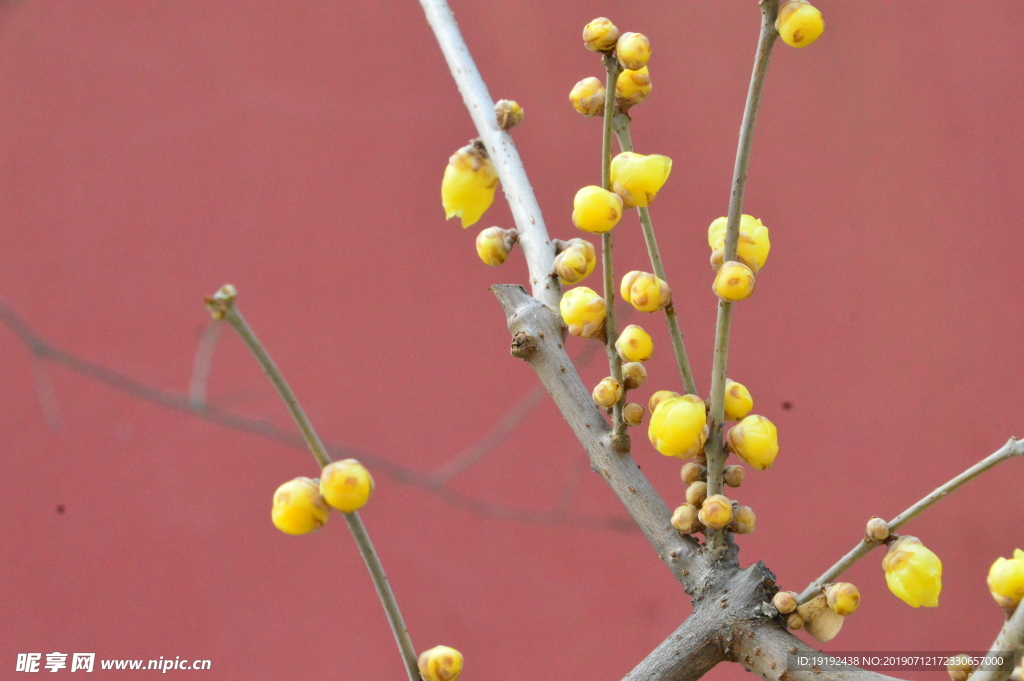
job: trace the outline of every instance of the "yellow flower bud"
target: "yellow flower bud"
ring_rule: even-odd
[[[651,93],[652,85],[647,66],[637,70],[623,70],[619,75],[616,81],[616,97],[621,107],[625,109],[640,103]]]
[[[605,106],[606,92],[605,86],[595,77],[588,77],[578,82],[570,92],[569,99],[574,108],[580,113],[589,117],[603,114]]]
[[[349,513],[355,512],[366,504],[374,490],[374,482],[368,470],[355,459],[347,459],[334,462],[324,467],[321,474],[320,485],[320,492],[328,504],[342,512]]]
[[[640,387],[646,382],[647,376],[647,371],[643,364],[639,362],[629,362],[622,365],[624,388],[627,390],[633,390]]]
[[[623,408],[622,414],[624,423],[629,426],[635,426],[641,423],[645,414],[645,409],[642,405],[635,403],[627,403]]]
[[[664,455],[680,458],[692,458],[700,452],[708,435],[706,408],[703,402],[695,401],[683,396],[665,400],[653,411],[649,424],[649,438],[657,450]]]
[[[753,401],[749,391],[744,385],[727,379],[725,387],[725,399],[724,403],[725,415],[725,420],[739,421],[749,414],[753,406]]]
[[[744,418],[728,432],[727,440],[731,448],[738,456],[758,470],[765,470],[771,467],[778,453],[778,440],[777,429],[771,421],[762,416],[751,415]]]
[[[592,396],[595,402],[600,406],[607,408],[612,406],[619,401],[623,393],[623,389],[621,383],[613,377],[606,377],[599,382],[592,392]]]
[[[671,522],[674,529],[684,534],[691,534],[699,531],[703,529],[698,518],[699,511],[697,507],[691,504],[687,503],[676,508],[672,515]]]
[[[478,255],[485,264],[493,266],[499,266],[504,263],[518,238],[518,232],[514,230],[507,230],[494,226],[481,231],[476,240],[476,247]]]
[[[653,414],[660,404],[669,399],[680,397],[679,393],[667,390],[663,390],[653,393],[649,400],[648,405],[649,411]]]
[[[734,261],[728,261],[718,270],[713,286],[713,290],[720,299],[727,302],[735,302],[748,298],[754,291],[755,280],[753,272],[744,264]]]
[[[1024,552],[1016,548],[1013,558],[1007,559],[1000,557],[994,562],[989,571],[987,579],[988,586],[993,597],[1002,607],[1008,611],[1014,610],[1024,597]]]
[[[725,484],[731,487],[736,488],[740,487],[745,477],[745,469],[739,465],[729,465],[724,468],[723,475]]]
[[[651,52],[650,40],[643,34],[632,32],[627,32],[619,36],[616,45],[616,53],[619,63],[624,69],[635,70],[643,68],[649,60]]]
[[[881,542],[888,538],[890,533],[887,522],[883,519],[879,517],[871,517],[866,526],[866,538],[871,541]]]
[[[893,594],[913,607],[937,607],[939,595],[941,591],[941,578],[942,566],[939,558],[915,537],[903,536],[889,545],[887,553],[882,562],[888,587]]]
[[[418,661],[419,671],[424,681],[456,681],[463,669],[463,656],[458,650],[445,646],[438,646],[420,654]]]
[[[620,291],[623,298],[639,311],[646,312],[653,312],[662,309],[671,303],[671,290],[666,282],[652,274],[639,271],[631,271],[624,276],[621,282]]]
[[[741,215],[737,248],[737,255],[736,260],[746,265],[756,274],[765,263],[770,251],[770,242],[768,228],[762,224],[760,220],[749,215]],[[712,263],[717,270],[722,263],[727,224],[727,217],[721,217],[712,222],[708,231],[708,242],[714,252],[712,256]]]
[[[621,218],[623,207],[623,201],[615,194],[600,187],[591,185],[581,189],[575,194],[572,221],[580,230],[596,233],[602,233],[610,231],[618,223]]]
[[[604,299],[591,289],[586,287],[577,287],[564,293],[560,302],[560,311],[562,319],[567,326],[570,334],[581,337],[592,337],[600,333],[603,328],[606,314],[606,305]]]
[[[749,506],[738,506],[734,512],[733,519],[729,524],[728,529],[736,534],[740,534],[744,535],[753,533],[756,526],[756,516],[753,511]]]
[[[707,528],[715,530],[725,528],[732,519],[733,513],[731,501],[725,495],[717,494],[708,497],[701,506],[699,511],[698,518]]]
[[[690,462],[683,465],[680,472],[681,478],[684,483],[689,484],[706,479],[706,469],[702,466],[694,462]]]
[[[272,520],[276,527],[287,534],[300,535],[319,529],[326,523],[329,517],[329,506],[321,495],[317,482],[309,478],[300,477],[283,484],[276,490],[273,497]]]
[[[851,583],[841,582],[832,584],[825,589],[825,593],[828,605],[837,615],[846,616],[856,611],[859,605],[860,599],[860,594],[858,588]]]
[[[774,596],[772,602],[780,614],[787,615],[795,611],[798,604],[798,596],[795,592],[787,591],[779,591]]]
[[[521,123],[524,113],[522,107],[516,102],[512,100],[502,99],[495,103],[495,118],[499,128],[502,130],[507,131]]]
[[[642,362],[648,360],[653,352],[653,341],[649,334],[639,326],[631,324],[624,328],[620,334],[615,344],[616,349],[621,359],[626,362]]]
[[[448,165],[445,170],[441,189],[443,205],[447,219],[458,216],[464,228],[476,223],[491,205],[499,182],[497,174],[482,144],[478,140],[460,149],[450,157]]]
[[[946,666],[951,681],[967,681],[973,670],[970,656],[962,654],[954,656],[950,659]]]
[[[669,157],[661,155],[643,155],[630,152],[622,152],[612,160],[610,171],[613,191],[620,196],[625,206],[632,207],[648,207],[668,178],[671,171],[672,162]]]
[[[695,481],[688,486],[685,493],[686,502],[694,506],[699,509],[707,499],[707,483],[704,481]]]
[[[596,255],[594,247],[591,243],[579,238],[575,238],[568,241],[568,246],[556,255],[554,263],[554,270],[559,277],[563,285],[578,284],[593,272],[596,264]]]
[[[583,34],[584,46],[589,50],[596,52],[606,52],[614,48],[619,37],[619,30],[607,17],[598,17],[590,22],[584,27]]]
[[[793,0],[784,4],[779,8],[776,23],[776,27],[783,41],[793,47],[806,47],[815,41],[822,33],[824,29],[824,22],[820,11],[804,0]]]

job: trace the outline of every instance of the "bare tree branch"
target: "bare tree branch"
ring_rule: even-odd
[[[700,678],[716,665],[725,659],[720,641],[707,634],[717,625],[709,616],[705,613],[694,613],[668,638],[626,676],[623,681],[694,681]]]
[[[1015,660],[1019,657],[1019,653],[1024,647],[1024,607],[1018,606],[1012,615],[1007,621],[993,643],[988,654],[989,657],[1000,657],[1010,653]],[[1001,665],[998,670],[982,667],[970,675],[970,681],[1006,681],[1012,672],[1014,664]]]

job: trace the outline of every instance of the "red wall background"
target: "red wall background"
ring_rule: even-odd
[[[417,3],[102,3],[10,3],[0,13],[0,297],[46,340],[163,391],[187,392],[198,339],[210,320],[200,300],[226,281],[239,287],[241,305],[325,437],[425,475],[477,441],[536,384],[530,368],[508,355],[508,336],[489,284],[526,281],[519,252],[500,271],[482,266],[473,250],[475,232],[444,221],[438,188],[447,156],[475,134]],[[805,51],[776,46],[754,146],[746,208],[771,228],[773,251],[754,297],[736,310],[730,375],[751,387],[757,407],[781,429],[782,451],[772,471],[751,474],[735,496],[758,512],[758,532],[741,540],[743,563],[764,558],[784,588],[800,590],[856,542],[869,515],[891,516],[1024,430],[1021,191],[1024,7],[1018,3],[822,3],[827,32]],[[272,492],[284,480],[317,471],[307,452],[154,404],[60,366],[45,367],[7,327],[0,327],[0,604],[0,666],[6,679],[18,652],[96,652],[99,658],[210,658],[217,679],[401,679],[402,668],[368,576],[340,519],[306,538],[283,536],[268,521]],[[584,454],[546,397],[510,438],[452,482],[452,492],[429,490],[372,462],[379,489],[364,515],[420,650],[444,642],[466,653],[466,680],[621,678],[688,615],[690,603],[638,532],[491,518],[460,499],[544,510],[569,497],[574,515],[625,517],[613,494],[581,464]],[[493,96],[515,98],[527,113],[515,136],[554,237],[577,236],[569,218],[574,191],[599,179],[599,123],[576,115],[567,102],[569,88],[601,67],[578,39],[584,22],[600,14],[652,38],[654,93],[633,115],[637,151],[671,155],[674,172],[652,210],[699,385],[707,391],[715,313],[705,227],[726,210],[738,128],[760,19],[753,3],[457,2],[453,7]],[[1002,622],[984,584],[989,563],[1024,545],[1018,500],[1023,465],[1011,461],[907,526],[945,560],[941,607],[913,611],[886,590],[877,552],[848,572],[864,599],[829,650],[986,650]],[[242,344],[226,332],[217,347],[209,391],[213,405],[291,429],[286,412]],[[677,467],[635,431],[635,456],[672,507],[683,499]],[[644,318],[658,347],[641,397],[676,382],[667,335],[657,318]],[[647,266],[634,216],[616,230],[620,272]],[[512,224],[501,195],[479,226]],[[582,373],[591,384],[604,375],[600,354]],[[709,679],[740,678],[740,667],[722,664]]]

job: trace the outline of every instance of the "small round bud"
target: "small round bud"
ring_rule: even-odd
[[[729,430],[726,441],[737,455],[757,470],[766,470],[771,467],[778,453],[778,436],[776,426],[764,416],[750,415],[741,420],[738,424]]]
[[[485,264],[493,266],[499,266],[505,262],[518,237],[518,232],[514,230],[507,230],[494,226],[481,231],[476,240],[476,247],[478,255]]]
[[[639,311],[646,312],[653,312],[662,309],[671,303],[671,291],[665,281],[649,273],[638,271],[632,271],[623,276],[619,290],[623,298]]]
[[[792,630],[801,630],[804,626],[804,622],[801,616],[795,612],[787,616],[786,623],[787,627]]]
[[[756,516],[750,506],[738,506],[734,512],[732,520],[729,524],[728,529],[736,534],[746,535],[753,533],[756,527]]]
[[[624,386],[626,390],[633,390],[640,387],[646,382],[647,376],[647,371],[643,364],[639,362],[627,362],[622,367]]]
[[[1016,549],[1012,558],[1008,559],[1000,557],[992,564],[988,573],[987,582],[990,592],[997,603],[1009,613],[1016,609],[1024,596],[1024,551]]]
[[[970,656],[962,654],[954,656],[947,663],[946,668],[951,681],[967,681],[973,670]]]
[[[725,528],[729,524],[733,516],[732,502],[722,494],[716,494],[707,498],[701,506],[699,513],[698,518],[707,528],[716,530]]]
[[[793,47],[806,47],[815,41],[822,33],[824,29],[824,22],[820,11],[804,0],[793,0],[785,3],[779,8],[776,23],[776,27],[782,40],[787,44]]]
[[[624,69],[635,70],[643,68],[647,63],[651,54],[651,47],[649,39],[641,33],[629,32],[620,35],[616,44],[616,53],[619,63]]]
[[[664,455],[680,458],[694,458],[699,454],[708,436],[707,417],[704,403],[694,396],[686,395],[665,400],[657,405],[651,416],[648,433],[650,440],[657,450]]]
[[[495,116],[498,127],[502,130],[507,131],[521,123],[524,113],[522,107],[516,102],[512,100],[502,99],[495,103]]]
[[[451,156],[443,177],[441,190],[443,207],[446,212],[446,219],[460,216],[463,229],[476,223],[490,206],[499,182],[497,174],[482,144],[478,141],[461,148]]]
[[[839,582],[831,585],[826,588],[825,593],[828,605],[837,615],[846,616],[856,611],[859,605],[860,599],[860,594],[858,588],[851,583]]]
[[[562,285],[576,284],[582,281],[593,272],[596,264],[596,255],[594,247],[591,243],[579,238],[575,238],[568,241],[568,246],[557,254],[554,261],[554,271],[560,278]]]
[[[606,90],[600,80],[595,77],[588,77],[578,82],[570,92],[569,99],[574,108],[580,113],[589,117],[603,114],[605,106]]]
[[[698,518],[699,511],[697,507],[688,503],[677,507],[673,513],[671,521],[672,526],[678,531],[685,534],[691,534],[702,530],[702,526]]]
[[[713,290],[720,299],[726,302],[736,302],[748,298],[754,291],[755,280],[754,275],[750,268],[743,264],[735,261],[729,261],[724,263],[717,273],[713,286]]]
[[[458,650],[445,646],[438,646],[420,654],[418,660],[419,671],[424,681],[456,681],[463,669],[463,656]]]
[[[890,534],[888,523],[883,519],[879,517],[871,517],[867,523],[866,530],[866,536],[869,541],[881,542],[887,539]]]
[[[703,481],[697,481],[690,484],[687,488],[685,495],[687,503],[700,508],[707,498],[707,483]]]
[[[684,483],[689,484],[699,481],[706,480],[706,468],[694,462],[690,462],[683,465],[680,472],[681,478]]]
[[[301,535],[318,529],[326,523],[329,517],[330,508],[320,492],[317,482],[309,478],[300,477],[283,484],[276,490],[273,497],[272,516],[273,524],[280,530],[288,534]]]
[[[653,414],[657,407],[665,401],[674,398],[680,397],[679,393],[667,390],[663,390],[657,391],[650,397],[648,404],[648,409]]]
[[[622,414],[624,422],[629,426],[635,426],[641,423],[645,414],[645,409],[642,405],[635,403],[629,403],[624,405]]]
[[[613,377],[606,377],[600,381],[593,391],[592,396],[594,400],[598,405],[606,408],[610,408],[622,398],[623,390],[621,383]]]
[[[616,97],[620,106],[624,110],[642,102],[650,93],[652,89],[651,81],[647,65],[637,70],[623,70],[619,75],[616,81]]]
[[[319,487],[322,495],[331,506],[345,513],[355,512],[366,504],[374,490],[374,482],[369,472],[361,463],[354,459],[347,459],[328,464],[322,470]]]
[[[584,46],[589,50],[596,52],[607,52],[615,47],[620,34],[619,30],[607,17],[598,17],[590,22],[584,27],[583,34]]]
[[[725,398],[724,407],[726,420],[738,421],[747,416],[753,407],[753,401],[749,391],[744,385],[727,379],[725,387]]]
[[[591,289],[586,287],[577,287],[564,293],[560,302],[560,314],[570,334],[581,337],[593,337],[603,330],[606,313],[606,305],[604,299]]]
[[[653,341],[649,334],[639,326],[631,324],[624,328],[616,341],[615,346],[620,358],[625,362],[642,362],[648,360],[653,352]]]
[[[769,231],[760,220],[744,213],[740,221],[736,260],[748,266],[755,275],[766,262],[770,249]],[[724,258],[724,248],[727,225],[727,217],[722,217],[713,221],[709,227],[708,234],[709,245],[712,249],[712,264],[717,271],[720,267]]]
[[[798,603],[798,596],[795,592],[789,591],[779,591],[774,596],[772,602],[779,613],[783,615],[788,615],[796,610]]]
[[[655,154],[646,156],[630,152],[622,152],[612,159],[610,171],[613,192],[621,197],[624,205],[630,207],[645,207],[650,205],[668,178],[671,171],[672,162],[669,157]]]
[[[903,536],[888,545],[888,551],[882,562],[887,584],[891,592],[912,607],[937,607],[941,586],[942,565],[939,558],[922,544],[918,538],[910,536]]]
[[[729,465],[724,468],[723,475],[725,484],[731,487],[736,488],[740,487],[745,477],[745,469],[740,465]]]
[[[594,233],[604,233],[613,229],[622,217],[623,203],[619,196],[600,187],[591,185],[580,189],[574,197],[574,207],[572,215],[572,222],[581,230]]]

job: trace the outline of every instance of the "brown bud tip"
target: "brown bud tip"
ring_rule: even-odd
[[[523,120],[523,109],[518,103],[512,100],[502,99],[495,103],[495,116],[498,127],[502,130],[506,131],[518,125]]]
[[[672,526],[678,531],[687,534],[691,534],[695,532],[700,531],[703,527],[698,519],[699,512],[696,506],[689,504],[684,504],[675,509],[671,521]]]
[[[872,517],[868,522],[866,528],[866,535],[869,540],[877,542],[881,542],[887,539],[890,534],[887,521],[879,517]]]
[[[647,370],[641,362],[629,362],[622,365],[623,379],[625,390],[633,390],[642,386],[647,379]]]
[[[740,465],[730,465],[725,467],[723,472],[725,484],[731,487],[736,488],[740,487],[745,478],[745,469]]]
[[[773,604],[780,614],[787,615],[795,611],[798,603],[796,593],[789,591],[779,591],[773,598]]]
[[[689,484],[706,479],[706,469],[702,466],[694,462],[685,463],[681,468],[681,478],[685,484]]]
[[[793,630],[801,630],[804,626],[804,621],[801,616],[794,612],[787,617],[786,623],[787,627]]]
[[[732,519],[729,524],[728,529],[736,534],[752,534],[756,526],[756,517],[752,509],[748,506],[739,506],[735,511]]]
[[[634,426],[638,425],[642,422],[645,412],[645,408],[639,404],[635,403],[627,403],[623,408],[622,414],[624,422],[630,426]]]
[[[686,502],[699,508],[707,498],[707,483],[702,481],[696,481],[689,485],[686,491]]]

